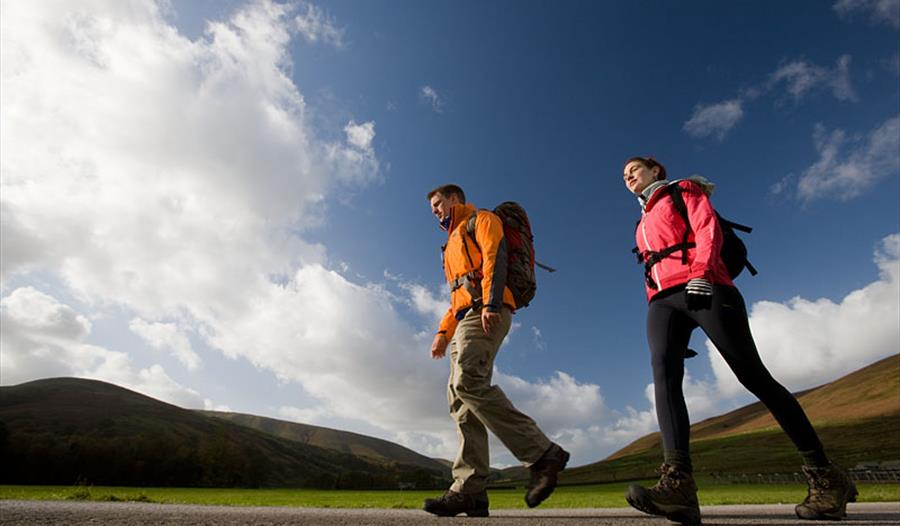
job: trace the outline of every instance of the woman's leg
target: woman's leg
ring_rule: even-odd
[[[715,285],[712,308],[705,310],[690,311],[693,317],[709,337],[741,383],[766,406],[803,456],[806,463],[823,466],[828,464],[822,445],[814,429],[802,408],[792,394],[772,377],[761,360],[751,334],[744,301],[737,288]]]
[[[675,463],[687,471],[691,471],[689,452],[690,422],[682,387],[684,372],[684,359],[691,333],[696,326],[695,322],[678,309],[673,300],[684,292],[678,293],[655,300],[649,306],[647,321],[647,334],[651,355],[657,415],[667,463]]]

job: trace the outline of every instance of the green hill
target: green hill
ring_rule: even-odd
[[[335,450],[286,439],[219,418],[173,406],[117,386],[98,381],[69,378],[56,378],[0,388],[0,483],[69,484],[80,482],[102,485],[144,485],[233,487],[346,487],[351,488],[396,487],[399,482],[416,482],[419,486],[433,485],[445,476],[442,471],[400,461],[387,465]]]
[[[376,464],[391,466],[401,465],[414,466],[438,472],[449,472],[447,466],[436,460],[421,455],[410,449],[388,441],[355,433],[310,425],[285,421],[253,415],[227,412],[201,411],[202,414],[222,419],[286,439],[355,456]]]
[[[830,457],[838,463],[849,466],[866,461],[900,460],[900,355],[893,355],[830,383],[795,394],[816,428]],[[758,402],[692,425],[692,459],[697,473],[790,473],[798,470],[799,458],[792,444],[762,404]],[[651,478],[662,459],[660,436],[657,432],[638,439],[602,461],[568,470],[561,474],[561,483],[578,483]]]

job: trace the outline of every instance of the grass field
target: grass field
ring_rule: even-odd
[[[441,491],[370,491],[287,489],[256,489],[157,488],[33,486],[0,486],[0,499],[49,500],[137,501],[158,503],[245,506],[281,506],[335,508],[421,508],[423,498],[437,496]],[[733,484],[714,484],[701,481],[700,505],[794,503],[800,502],[806,494],[805,486],[794,484],[755,485]],[[628,506],[623,497],[627,483],[612,483],[597,485],[575,486],[560,486],[542,508],[599,508]],[[900,484],[859,484],[859,502],[877,502],[900,501]],[[489,491],[492,509],[525,508],[522,489],[499,489]]]

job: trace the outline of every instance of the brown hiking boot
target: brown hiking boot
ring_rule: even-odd
[[[858,494],[857,488],[844,470],[834,464],[830,464],[826,467],[813,467],[803,466],[802,469],[807,478],[809,488],[807,496],[802,503],[796,506],[795,511],[799,518],[813,520],[839,520],[846,517],[846,506],[848,502],[855,502]]]
[[[463,513],[470,517],[485,517],[489,516],[489,501],[486,491],[472,494],[465,494],[456,492],[448,489],[441,497],[434,499],[425,499],[423,509],[428,512],[438,516],[451,517]]]
[[[552,444],[538,461],[530,467],[530,480],[525,497],[526,504],[533,509],[550,496],[557,484],[557,474],[564,469],[571,455],[556,444]]]
[[[700,511],[697,496],[697,487],[691,473],[683,472],[668,464],[663,464],[659,469],[661,477],[657,484],[649,489],[638,485],[631,485],[626,495],[626,499],[632,507],[649,514],[664,516],[671,521],[679,523],[685,526],[701,525]]]

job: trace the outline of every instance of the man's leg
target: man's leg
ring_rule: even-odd
[[[464,512],[467,516],[484,517],[489,515],[489,501],[485,490],[486,480],[489,474],[488,437],[484,426],[458,397],[454,387],[455,379],[460,373],[458,363],[458,347],[455,340],[451,344],[450,356],[451,368],[447,390],[450,413],[457,425],[459,448],[452,469],[454,481],[450,489],[438,498],[425,499],[424,510],[430,513],[441,516],[455,516]]]
[[[457,395],[454,384],[460,373],[458,362],[459,355],[455,341],[451,345],[450,359],[451,363],[451,370],[448,386],[448,402],[451,415],[456,423],[459,446],[452,470],[454,481],[451,490],[460,493],[479,493],[485,490],[486,479],[489,475],[489,457],[488,440],[486,428]]]
[[[452,379],[451,387],[468,412],[472,414],[486,427],[499,438],[515,457],[528,466],[537,462],[550,447],[552,443],[531,418],[514,407],[500,387],[491,384],[494,361],[498,350],[511,324],[511,313],[505,307],[501,312],[501,321],[489,335],[482,328],[480,312],[472,308],[456,329],[455,342],[458,355],[454,362],[456,374]]]
[[[483,330],[480,313],[474,310],[470,311],[457,327],[456,342],[459,354],[455,362],[459,374],[452,379],[451,386],[465,408],[498,437],[517,459],[530,468],[531,479],[524,499],[530,508],[537,506],[551,494],[556,485],[558,472],[564,469],[570,455],[548,439],[532,419],[514,407],[499,386],[491,385],[494,360],[502,342],[511,324],[511,312],[507,309],[502,309],[500,322],[488,335]]]

